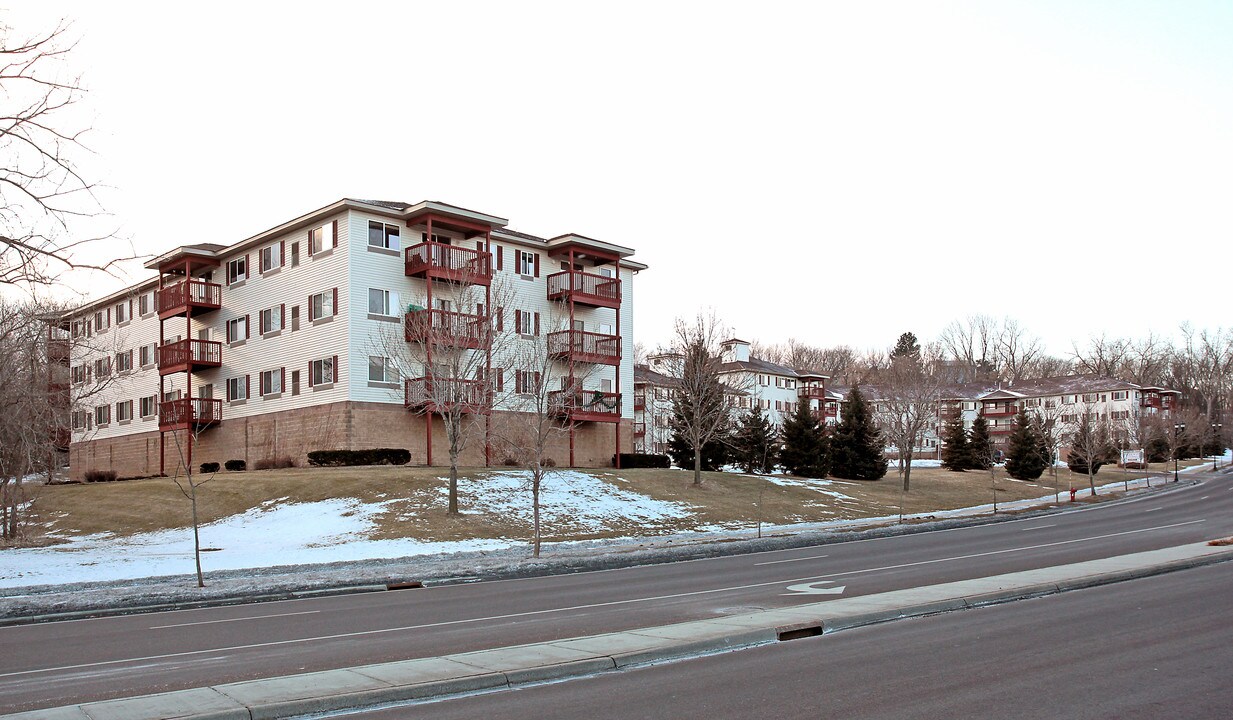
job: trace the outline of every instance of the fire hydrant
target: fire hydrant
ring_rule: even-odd
[[[1071,489],[1070,487],[1070,501],[1075,503],[1076,499],[1077,489],[1072,487]]]

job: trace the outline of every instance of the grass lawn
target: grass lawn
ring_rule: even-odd
[[[904,513],[924,513],[990,503],[996,482],[998,502],[1040,497],[1053,493],[1053,479],[1048,473],[1037,482],[1011,481],[1003,471],[953,473],[936,468],[914,468],[909,493],[901,492],[901,481],[894,468],[880,481],[867,482],[751,476],[732,473],[704,473],[704,484],[694,487],[691,472],[655,469],[586,471],[616,487],[658,500],[685,504],[691,512],[650,522],[616,521],[604,530],[572,528],[566,518],[545,529],[546,540],[555,541],[638,535],[657,535],[708,528],[747,528],[757,523],[784,524],[894,515],[902,502]],[[335,498],[352,498],[364,504],[383,503],[369,537],[376,539],[411,537],[431,541],[502,537],[523,538],[530,534],[525,521],[506,513],[467,512],[469,494],[483,492],[483,477],[505,471],[501,468],[466,468],[461,480],[463,515],[451,517],[444,512],[445,468],[375,466],[350,468],[299,468],[219,474],[199,490],[199,510],[203,524],[272,504],[312,502]],[[190,505],[170,478],[155,478],[102,484],[60,485],[35,488],[29,536],[34,543],[48,529],[65,536],[107,532],[120,535],[191,526]],[[1141,477],[1145,473],[1106,468],[1096,476],[1099,482]],[[1058,474],[1059,488],[1086,487],[1087,479],[1061,468]]]

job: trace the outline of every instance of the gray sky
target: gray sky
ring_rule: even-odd
[[[510,218],[512,228],[545,236],[574,232],[636,248],[638,259],[652,266],[636,280],[636,340],[652,345],[668,337],[673,318],[707,306],[748,339],[887,347],[906,329],[928,340],[951,320],[974,312],[1013,316],[1060,355],[1090,335],[1172,334],[1183,319],[1203,328],[1226,324],[1233,147],[1233,4],[1214,2],[484,3],[109,3],[44,1],[9,3],[8,24],[32,32],[69,16],[81,41],[73,59],[86,76],[97,174],[116,188],[107,203],[139,252],[157,254],[177,244],[231,243],[342,197],[444,201]],[[120,286],[94,282],[95,295]]]

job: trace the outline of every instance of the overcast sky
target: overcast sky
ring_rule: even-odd
[[[650,268],[635,279],[635,339],[651,346],[667,338],[674,318],[708,306],[745,339],[888,348],[905,329],[929,340],[950,320],[976,312],[1016,318],[1059,355],[1093,334],[1140,336],[1151,330],[1171,335],[1185,319],[1202,328],[1227,324],[1233,170],[1233,4],[1225,2],[1117,2],[514,3],[236,3],[10,2],[7,20],[18,31],[38,31],[67,16],[81,40],[72,60],[86,76],[97,175],[116,188],[107,204],[140,254],[203,241],[230,244],[342,197],[442,201],[509,218],[511,228],[548,237],[571,231],[633,248]],[[94,295],[119,288],[97,282]]]

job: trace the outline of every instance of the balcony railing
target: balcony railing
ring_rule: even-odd
[[[1013,416],[1018,413],[1018,407],[1011,405],[985,405],[982,410],[982,414],[987,417],[996,417]]]
[[[192,372],[198,369],[221,366],[222,342],[191,339],[186,339],[157,347],[157,360],[160,376],[178,372]]]
[[[634,410],[637,411],[644,411],[646,407],[646,396],[642,393],[635,393],[633,398]]]
[[[577,271],[568,270],[547,276],[547,296],[549,300],[573,301],[578,304],[597,307],[618,308],[621,302],[621,288],[620,279]]]
[[[824,400],[826,397],[826,391],[824,386],[807,385],[798,387],[798,399],[813,399]]]
[[[620,418],[620,394],[595,390],[582,389],[573,391],[567,390],[549,392],[549,409],[554,416],[577,422],[618,422]]]
[[[646,432],[645,422],[634,422],[633,425],[633,433],[634,437],[641,437],[645,436]]]
[[[180,429],[194,429],[216,424],[221,421],[221,413],[222,403],[221,399],[196,398],[183,398],[178,400],[166,401],[159,403],[159,422],[160,430],[164,431]]]
[[[156,306],[161,319],[186,314],[189,308],[198,313],[216,310],[221,307],[221,288],[219,284],[196,280],[187,280],[156,290]]]
[[[576,330],[564,330],[547,335],[547,345],[549,354],[554,357],[570,359],[580,362],[614,365],[620,364],[620,336]]]
[[[487,398],[486,384],[482,381],[469,379],[419,377],[406,379],[404,404],[409,409],[431,413],[445,413],[457,408],[465,413],[474,414],[487,414],[490,408]]]
[[[429,241],[405,248],[405,275],[409,276],[486,286],[491,283],[492,273],[491,253],[484,251]]]
[[[405,339],[409,342],[416,342],[439,346],[478,349],[486,346],[489,336],[489,323],[485,316],[455,312],[438,309],[422,309],[407,313],[405,317]]]

